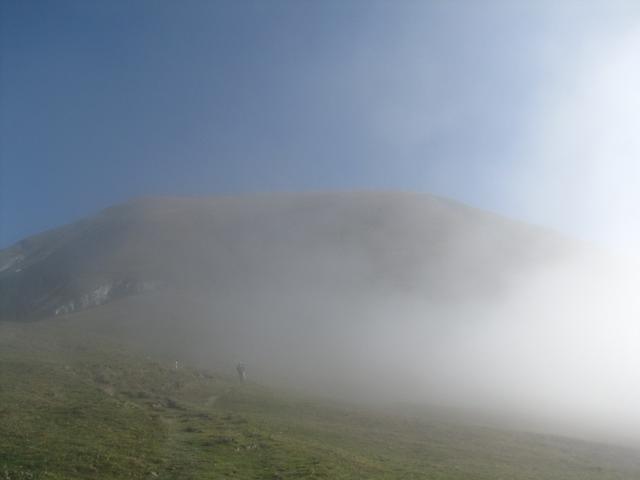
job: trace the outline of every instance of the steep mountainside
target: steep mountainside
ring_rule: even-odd
[[[153,198],[136,200],[104,210],[91,218],[25,239],[0,253],[0,319],[20,320],[67,314],[127,296],[169,289],[200,290],[213,297],[232,291],[250,297],[268,288],[277,302],[289,302],[293,291],[348,298],[349,303],[367,295],[399,293],[437,302],[478,299],[502,294],[512,278],[560,259],[570,250],[568,242],[551,233],[432,196],[395,193],[267,194],[241,198]]]

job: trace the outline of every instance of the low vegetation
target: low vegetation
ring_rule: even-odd
[[[314,479],[510,479],[640,479],[640,464],[631,451],[554,437],[517,433],[479,427],[465,427],[408,415],[383,413],[272,391],[251,383],[241,384],[233,378],[182,366],[127,350],[112,341],[62,328],[59,323],[22,325],[0,323],[0,479]]]

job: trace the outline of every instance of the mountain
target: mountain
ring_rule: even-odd
[[[243,198],[148,198],[135,200],[104,210],[93,217],[25,239],[0,253],[0,319],[23,320],[67,314],[125,297],[161,290],[199,289],[214,297],[241,290],[248,298],[269,289],[278,302],[287,302],[294,292],[307,291],[339,298],[400,293],[439,302],[468,300],[499,295],[509,288],[510,278],[557,260],[569,251],[569,243],[553,233],[509,220],[453,202],[428,195],[396,193],[262,194]]]
[[[640,268],[558,234],[431,195],[390,192],[278,194],[209,198],[144,198],[117,205],[81,221],[25,239],[0,253],[0,326],[49,326],[53,332],[66,322],[129,351],[205,369],[232,372],[239,361],[248,364],[248,377],[265,384],[369,404],[404,402],[448,408],[521,429],[637,442],[640,423],[635,399],[640,399],[637,375],[640,302],[636,293]]]

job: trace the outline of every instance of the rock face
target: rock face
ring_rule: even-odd
[[[54,316],[68,314],[91,307],[98,306],[112,300],[126,296],[141,293],[152,291],[160,287],[161,282],[151,281],[115,280],[114,282],[101,285],[89,292],[83,293],[79,296],[56,308],[54,312]]]
[[[398,292],[440,302],[499,295],[520,272],[557,260],[570,250],[569,242],[550,232],[515,222],[427,194],[372,193],[280,194],[230,198],[156,198],[136,200],[104,210],[93,217],[24,240],[0,253],[0,318],[4,320],[24,320],[72,313],[128,296],[166,289],[201,290],[214,297],[233,290],[249,297],[269,289],[277,302],[287,302],[300,291],[352,299]]]

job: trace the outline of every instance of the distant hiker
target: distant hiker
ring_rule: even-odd
[[[243,363],[239,363],[236,368],[238,375],[240,381],[243,382],[246,380],[246,365]]]

